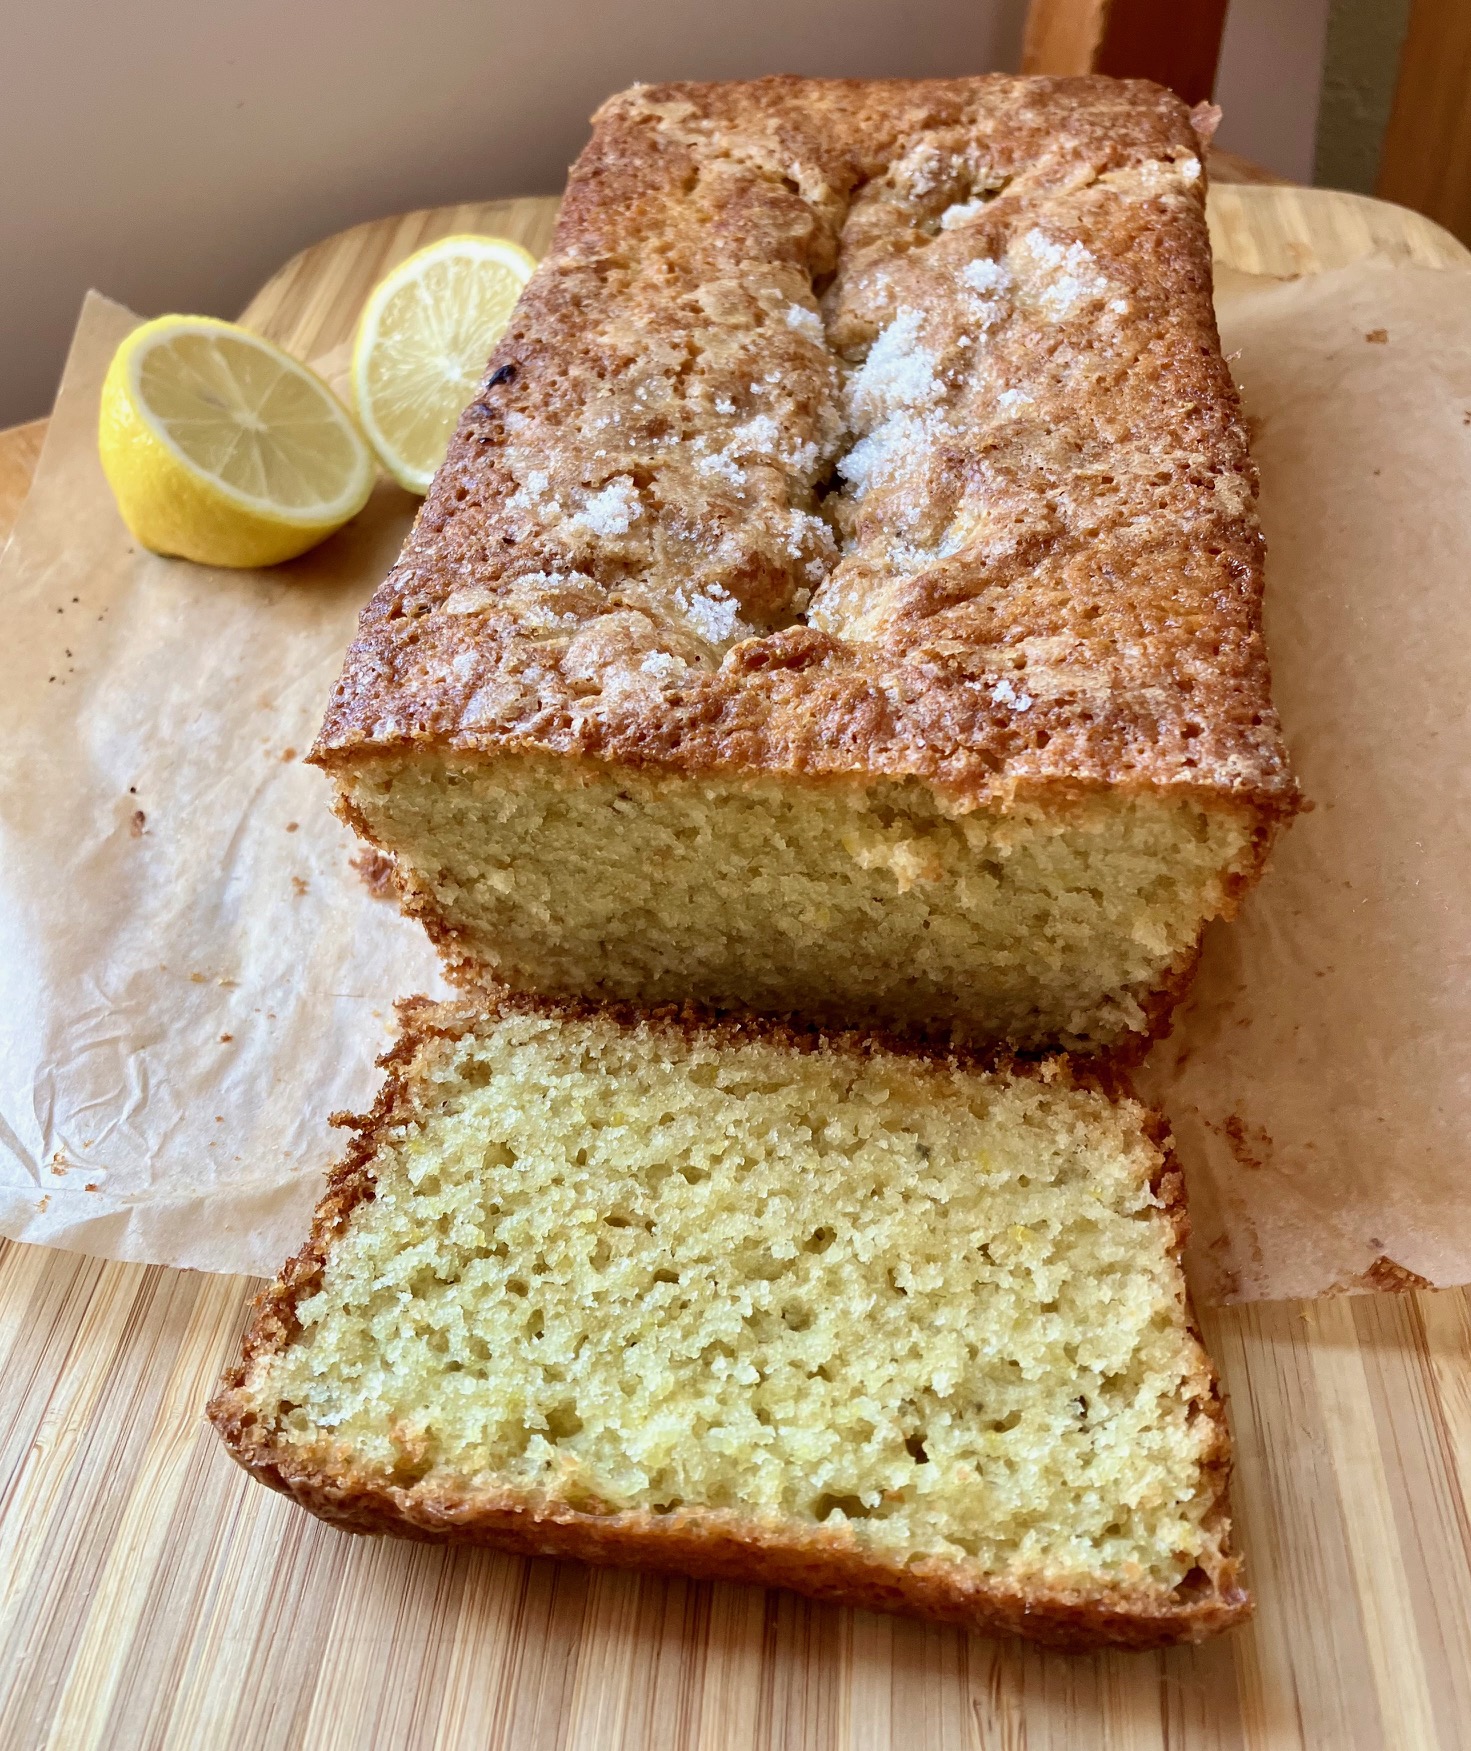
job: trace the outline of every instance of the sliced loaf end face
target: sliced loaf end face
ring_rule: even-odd
[[[1178,1257],[1184,1224],[1178,1172],[1152,1115],[1056,1062],[1022,1069],[934,1059],[867,1039],[517,1002],[410,1007],[384,1091],[329,1183],[309,1242],[269,1291],[210,1413],[233,1454],[263,1480],[344,1527],[747,1581],[1069,1645],[1145,1646],[1202,1638],[1248,1614],[1225,1505],[1230,1451],[1213,1370],[1191,1324]]]

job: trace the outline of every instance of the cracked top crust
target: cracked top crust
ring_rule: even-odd
[[[1255,517],[1256,475],[1214,322],[1200,142],[1180,101],[1145,82],[993,77],[915,83],[800,80],[636,87],[606,103],[570,179],[552,249],[527,288],[396,565],[364,613],[313,757],[330,768],[421,747],[468,754],[546,751],[681,770],[923,779],[962,807],[1061,789],[1166,787],[1283,816],[1298,800],[1273,711],[1261,627],[1262,544]]]

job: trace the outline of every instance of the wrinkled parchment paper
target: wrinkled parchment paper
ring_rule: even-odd
[[[95,296],[85,309],[34,488],[0,568],[8,647],[0,658],[0,1232],[104,1256],[267,1274],[299,1243],[334,1141],[326,1115],[369,1102],[395,995],[441,988],[422,933],[367,892],[321,775],[301,765],[359,609],[393,558],[413,505],[385,487],[354,526],[294,565],[258,575],[209,571],[136,551],[117,518],[95,455],[97,393],[112,349],[136,319]],[[1282,285],[1232,277],[1222,325],[1254,427],[1271,559],[1269,625],[1279,703],[1314,811],[1296,822],[1236,923],[1212,929],[1196,991],[1142,1079],[1174,1119],[1194,1211],[1193,1276],[1206,1299],[1253,1299],[1393,1284],[1396,1266],[1440,1284],[1471,1280],[1471,1076],[1464,1050],[1471,1020],[1471,274],[1362,265]]]
[[[1268,873],[1232,924],[1212,926],[1195,989],[1141,1083],[1167,1107],[1186,1169],[1194,1229],[1193,1281],[1206,1300],[1316,1295],[1334,1287],[1395,1287],[1398,1267],[1441,1285],[1471,1281],[1471,472],[1471,273],[1363,264],[1264,288],[1235,275],[1218,296],[1223,343],[1241,388],[1262,478],[1261,514],[1269,548],[1267,630],[1277,700],[1305,792],[1316,806],[1281,838]]]
[[[391,1036],[395,996],[438,987],[435,960],[420,930],[370,894],[350,864],[356,843],[329,812],[327,780],[303,763],[361,606],[396,555],[415,501],[383,486],[359,520],[304,558],[266,573],[235,573],[161,559],[135,547],[119,519],[96,457],[100,383],[117,343],[140,319],[95,295],[85,306],[33,487],[0,565],[0,1038],[0,1232],[98,1255],[227,1271],[271,1272],[301,1243],[320,1177],[339,1145],[327,1115],[372,1100],[375,1056]]]

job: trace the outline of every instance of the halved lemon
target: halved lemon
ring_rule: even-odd
[[[351,380],[360,424],[385,467],[405,489],[423,495],[444,457],[458,419],[480,385],[490,353],[507,326],[520,292],[536,267],[536,259],[517,243],[498,237],[455,235],[437,241],[404,260],[373,290],[361,316],[352,357]]]
[[[372,456],[350,413],[315,373],[263,338],[228,322],[203,317],[165,316],[136,329],[118,348],[104,382],[99,423],[100,459],[126,525],[142,544],[157,552],[218,566],[255,567],[279,563],[317,544],[362,510],[371,492],[376,472]]]

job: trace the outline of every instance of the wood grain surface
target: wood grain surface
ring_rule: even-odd
[[[352,1537],[322,1526],[236,1469],[201,1420],[201,1408],[243,1325],[250,1280],[111,1263],[0,1242],[0,1747],[361,1751],[374,1747],[538,1751],[1219,1751],[1445,1751],[1471,1745],[1471,1299],[1462,1290],[1249,1307],[1208,1312],[1203,1324],[1228,1386],[1239,1458],[1234,1503],[1259,1607],[1251,1626],[1198,1649],[1074,1658],[746,1589]],[[373,279],[419,243],[457,229],[497,230],[544,248],[554,203],[529,201],[424,213],[359,228],[297,257],[253,301],[246,318],[300,353],[318,356],[343,340]],[[1226,264],[1254,271],[1300,273],[1368,254],[1454,266],[1471,257],[1425,222],[1375,203],[1305,190],[1217,188],[1212,228]],[[35,463],[39,433],[0,434],[0,520],[18,503]]]

